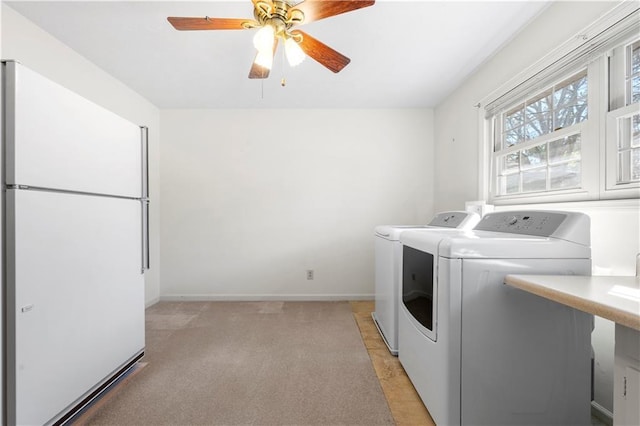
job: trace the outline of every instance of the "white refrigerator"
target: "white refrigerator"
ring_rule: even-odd
[[[144,355],[144,271],[149,268],[148,229],[147,130],[120,117],[12,60],[2,62],[4,130],[3,137],[3,277],[5,320],[4,360],[5,366],[5,413],[8,424],[28,425],[51,424],[64,421]]]

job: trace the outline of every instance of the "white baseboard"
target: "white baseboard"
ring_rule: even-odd
[[[145,302],[145,308],[148,308],[154,305],[160,301],[160,297],[156,297],[158,298],[155,298]]]
[[[613,426],[613,413],[608,410],[593,400],[591,403],[591,415],[599,420],[603,423],[609,426]]]
[[[160,301],[258,301],[351,301],[374,300],[374,294],[280,294],[193,294],[189,295],[175,294],[166,294],[159,297]]]

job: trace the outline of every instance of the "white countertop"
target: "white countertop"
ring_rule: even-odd
[[[602,317],[631,328],[640,331],[640,278],[631,276],[579,276],[557,275],[506,275],[505,284],[537,295],[594,315]]]

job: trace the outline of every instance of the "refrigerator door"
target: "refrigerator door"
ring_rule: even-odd
[[[142,140],[145,130],[69,90],[14,62],[7,62],[5,68],[6,160],[6,184],[63,190],[114,195],[137,198],[143,197],[143,151]]]
[[[16,349],[7,354],[8,403],[7,411],[9,424],[46,424],[97,388],[106,379],[144,350],[144,277],[141,273],[142,237],[140,226],[142,204],[140,200],[29,190],[7,190],[6,200],[7,276],[7,304],[8,314],[7,345]]]

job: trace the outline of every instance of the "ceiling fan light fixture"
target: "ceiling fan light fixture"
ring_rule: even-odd
[[[252,0],[254,19],[195,17],[167,17],[169,23],[177,30],[241,30],[256,29],[253,39],[253,43],[258,52],[248,75],[249,79],[264,79],[268,77],[279,41],[282,41],[289,64],[295,66],[300,64],[307,55],[332,72],[337,73],[350,63],[350,58],[294,27],[371,6],[375,3],[375,0]]]
[[[303,62],[306,56],[304,52],[298,44],[293,38],[287,38],[284,44],[287,59],[290,66],[294,67],[298,65]]]
[[[254,62],[258,65],[269,70],[271,70],[273,63],[273,54],[272,50],[264,51],[265,50],[261,51],[258,51],[258,53]]]
[[[267,24],[261,28],[257,31],[253,38],[253,43],[255,48],[260,52],[272,52],[274,43],[275,31],[274,26]]]

